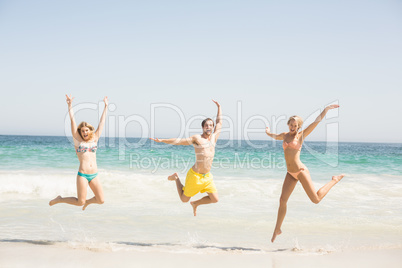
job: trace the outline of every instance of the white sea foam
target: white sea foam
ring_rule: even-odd
[[[58,195],[67,196],[76,196],[76,172],[51,169],[30,171],[0,171],[0,234],[3,239],[15,239],[65,241],[79,246],[98,247],[104,243],[127,247],[165,247],[200,248],[214,250],[249,249],[270,251],[271,246],[269,242],[275,223],[279,199],[283,181],[275,178],[257,179],[251,177],[215,176],[215,181],[220,197],[220,203],[199,207],[198,216],[193,218],[190,204],[181,203],[177,195],[175,183],[167,180],[167,174],[160,174],[124,172],[109,170],[100,170],[99,177],[105,190],[105,205],[90,205],[84,213],[77,207],[61,204],[49,208],[48,201]],[[402,239],[402,177],[358,174],[350,174],[333,188],[319,205],[312,204],[299,183],[295,189],[288,203],[288,213],[282,229],[284,233],[278,239],[275,245],[287,248],[300,248],[304,250],[337,250],[344,247],[372,245],[400,246]],[[323,185],[321,181],[315,184],[317,189]],[[93,196],[88,190],[88,198]],[[184,174],[180,174],[184,182]]]

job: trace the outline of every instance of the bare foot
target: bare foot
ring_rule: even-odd
[[[58,203],[60,202],[58,201],[62,198],[60,195],[58,196],[54,199],[49,202],[49,206],[52,206]]]
[[[339,182],[345,175],[346,174],[342,174],[338,176],[333,176],[332,179],[333,180],[337,182]]]
[[[195,201],[189,203],[192,205],[193,209],[194,216],[196,216],[196,213],[198,205],[195,204]]]
[[[277,231],[275,230],[271,239],[272,244],[273,243],[278,235],[282,234],[282,231],[280,230]]]
[[[82,208],[83,212],[86,208],[90,203],[86,202]]]
[[[178,178],[179,180],[178,174],[176,173],[173,174],[168,177],[168,180],[173,181],[177,180]]]

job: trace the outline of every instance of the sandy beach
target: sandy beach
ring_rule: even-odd
[[[2,242],[0,246],[0,267],[126,267],[182,267],[189,266],[194,268],[203,267],[262,267],[266,268],[293,267],[345,267],[385,267],[389,268],[400,267],[402,260],[402,249],[368,249],[330,253],[326,252],[306,253],[302,251],[283,251],[279,249],[277,251],[252,253],[237,250],[233,251],[214,253],[197,253],[171,252],[155,249],[141,251],[137,250],[122,250],[118,251],[68,247],[61,245],[34,244],[29,242]]]

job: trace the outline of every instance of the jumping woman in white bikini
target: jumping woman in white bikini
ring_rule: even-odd
[[[94,127],[86,122],[81,122],[77,128],[72,107],[72,103],[73,97],[66,95],[66,99],[68,106],[69,114],[71,122],[71,129],[77,156],[79,160],[80,164],[77,176],[77,197],[64,197],[58,196],[49,202],[50,206],[60,203],[65,203],[77,206],[83,206],[83,211],[90,204],[96,203],[97,204],[104,204],[104,199],[103,190],[100,182],[98,178],[98,174],[96,158],[97,143],[100,137],[105,124],[108,102],[107,96],[104,99],[105,106],[98,128],[94,134]],[[88,200],[86,200],[88,184],[95,196]]]
[[[300,160],[300,152],[304,140],[316,127],[330,109],[334,109],[339,107],[339,105],[330,105],[317,117],[315,121],[304,130],[300,132],[299,131],[304,121],[298,116],[293,116],[288,120],[289,132],[285,132],[280,134],[271,134],[268,126],[266,130],[267,135],[277,140],[283,140],[283,144],[284,154],[287,166],[287,173],[283,185],[276,225],[271,241],[274,242],[277,236],[282,233],[281,226],[285,217],[287,208],[287,202],[298,181],[300,181],[305,191],[312,202],[318,204],[335,184],[339,182],[344,176],[343,174],[338,176],[333,176],[331,180],[316,192],[308,169]]]

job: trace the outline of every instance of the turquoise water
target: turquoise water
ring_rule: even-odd
[[[373,174],[402,175],[402,144],[384,143],[335,143],[313,142],[305,141],[300,158],[309,168],[321,175],[328,173],[338,172],[354,174]],[[99,167],[105,169],[139,172],[160,172],[164,170],[171,171],[178,169],[186,170],[188,165],[193,165],[195,158],[192,146],[170,146],[163,144],[158,144],[146,139],[132,138],[124,139],[109,138],[100,140],[97,158]],[[65,170],[76,169],[79,164],[73,146],[67,137],[35,136],[0,136],[0,169],[9,170],[31,170],[47,168],[52,168]],[[236,177],[247,172],[262,178],[267,177],[271,173],[282,173],[286,171],[281,143],[268,140],[262,141],[235,141],[219,140],[214,161],[214,173],[229,173]]]
[[[63,243],[71,247],[110,248],[114,250],[162,247],[167,250],[220,250],[235,249],[271,251],[296,248],[309,252],[335,251],[350,248],[402,248],[402,145],[379,143],[343,143],[305,142],[301,154],[301,160],[310,170],[314,184],[317,189],[337,174],[345,173],[346,177],[332,189],[319,205],[312,204],[301,187],[297,185],[288,203],[288,212],[282,229],[283,233],[273,245],[269,241],[275,224],[280,193],[286,171],[281,143],[269,140],[261,141],[219,141],[212,171],[220,199],[219,203],[200,207],[197,217],[193,217],[190,205],[179,202],[175,184],[165,178],[176,171],[182,179],[194,162],[194,149],[190,146],[169,146],[154,143],[147,139],[101,139],[97,153],[99,175],[105,194],[105,205],[90,205],[84,213],[81,208],[62,204],[50,207],[47,202],[59,194],[63,196],[76,196],[76,175],[79,164],[73,146],[67,137],[11,136],[0,136],[0,222],[0,241],[20,240],[25,241],[47,241],[51,243]],[[89,189],[88,198],[93,196]],[[201,193],[193,198],[201,198]]]

